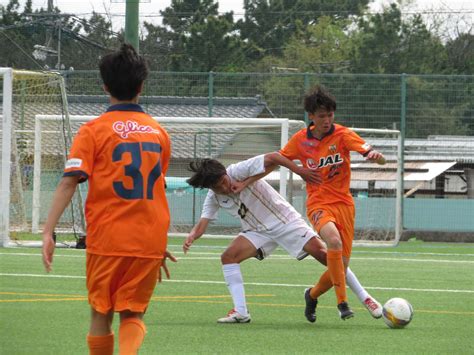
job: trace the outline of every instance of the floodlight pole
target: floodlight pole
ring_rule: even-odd
[[[125,41],[130,44],[135,48],[138,53],[139,50],[139,36],[138,38],[139,30],[139,0],[126,0],[126,8],[125,31]]]

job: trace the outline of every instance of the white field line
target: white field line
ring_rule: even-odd
[[[440,263],[467,264],[474,264],[474,260],[454,260],[432,259],[399,258],[399,257],[392,258],[382,257],[351,257],[351,261],[355,260],[374,261],[393,261],[414,262],[427,263],[425,262]],[[180,260],[216,260],[220,259],[220,253],[200,252],[191,252],[185,257],[183,252],[172,252],[183,256]],[[267,260],[296,260],[293,257],[286,255],[271,255]],[[38,253],[0,253],[0,255],[29,256],[41,257],[42,254]],[[55,257],[76,258],[85,258],[85,254],[78,255],[68,254],[56,254]],[[313,260],[310,256],[304,260]],[[206,255],[202,257],[198,255]]]
[[[369,287],[364,288],[375,290],[390,290],[420,292],[454,293],[463,293],[474,294],[474,290],[439,289],[426,289],[406,288],[384,287]],[[31,274],[9,273],[0,273],[0,276],[13,277],[47,278],[78,279],[85,279],[85,276],[75,275],[66,275],[44,274]],[[245,285],[279,287],[296,287],[300,288],[309,286],[304,284],[289,284],[269,283],[249,282],[245,282]],[[194,280],[193,280],[163,280],[164,282],[177,283],[213,284],[226,284],[225,281]]]
[[[352,255],[357,254],[382,254],[401,255],[405,255],[416,256],[421,255],[421,256],[425,255],[432,256],[461,256],[474,257],[474,254],[447,253],[443,253],[421,252],[410,252],[388,251],[376,251],[378,250],[370,251],[363,251],[352,249]],[[215,246],[207,246],[193,245],[192,248],[195,249],[199,248],[204,249],[216,249],[225,250],[228,246],[221,246],[223,247]],[[168,247],[175,247],[181,250],[182,246],[181,244],[168,244]]]
[[[379,254],[400,255],[404,255],[416,257],[417,256],[453,256],[474,257],[474,254],[470,253],[469,254],[451,253],[442,253],[424,252],[392,251],[368,250],[363,251],[359,250],[358,251],[356,246],[352,251],[352,255],[359,254]],[[218,246],[198,245],[194,244],[192,247],[192,250],[202,249],[219,250],[225,250],[228,246]],[[173,252],[178,252],[182,251],[182,244],[168,244],[168,247],[171,247]],[[73,245],[66,245],[68,250],[75,250]],[[25,248],[25,246],[17,245],[19,246],[12,247],[20,249]],[[41,244],[39,241],[37,248],[41,248]],[[76,250],[79,252],[83,252],[83,250]],[[4,255],[1,252],[0,255]],[[278,256],[277,254],[272,256]]]

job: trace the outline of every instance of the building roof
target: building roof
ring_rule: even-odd
[[[463,164],[474,164],[474,136],[468,136],[456,137],[450,136],[430,136],[426,139],[405,139],[404,143],[405,147],[405,153],[404,157],[405,161],[452,161]],[[396,161],[396,151],[398,143],[397,139],[385,138],[363,137],[368,142],[377,150],[384,153],[389,161]],[[356,154],[351,157],[351,161],[362,161],[364,158]]]
[[[157,117],[205,117],[209,115],[209,99],[206,97],[186,97],[164,96],[144,96],[140,98],[140,103],[148,114]],[[215,97],[212,101],[212,115],[216,117],[258,117],[267,110],[266,104],[259,95],[254,97]],[[69,115],[99,115],[105,111],[109,105],[109,101],[107,96],[90,95],[68,95]]]

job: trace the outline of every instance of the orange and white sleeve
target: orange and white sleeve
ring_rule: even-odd
[[[83,125],[79,130],[73,141],[71,149],[65,167],[63,176],[80,176],[79,182],[83,182],[87,180],[92,173],[93,167],[95,147],[95,140],[92,131],[87,125]]]
[[[373,149],[371,145],[365,142],[365,140],[352,130],[348,129],[344,138],[344,143],[346,147],[349,151],[355,151],[359,153],[364,156],[365,156]]]

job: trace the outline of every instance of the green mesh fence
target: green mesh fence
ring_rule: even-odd
[[[302,103],[304,93],[314,85],[321,84],[329,88],[337,100],[336,121],[350,127],[401,130],[406,143],[405,150],[405,159],[415,155],[429,161],[437,161],[439,156],[457,161],[448,175],[432,178],[427,184],[418,186],[417,182],[405,185],[405,193],[416,188],[404,204],[404,228],[409,230],[459,232],[474,233],[474,220],[471,215],[474,208],[474,101],[474,76],[326,74],[304,73],[221,73],[151,72],[145,86],[143,97],[157,97],[163,102],[171,103],[177,108],[181,106],[204,106],[198,115],[229,117],[218,114],[224,112],[231,112],[234,117],[239,117],[239,106],[233,111],[223,111],[218,109],[224,98],[227,103],[240,100],[260,106],[254,116],[287,118],[295,120],[307,120]],[[93,96],[105,98],[100,77],[98,71],[71,71],[62,73],[65,79],[69,102],[69,110],[75,114],[85,114],[81,109],[83,103],[98,103],[80,97]],[[195,196],[180,185],[170,192],[170,206],[176,225],[190,226],[199,216],[203,195]],[[184,159],[175,159],[170,169],[170,175],[181,185],[187,176],[186,165],[189,161]],[[296,191],[292,203],[304,214],[304,191]],[[31,203],[30,192],[25,174],[25,205],[29,212]],[[55,112],[44,111],[38,112],[36,104],[24,107],[31,108],[30,115],[24,121],[33,120],[34,114]],[[235,227],[235,221],[222,218],[223,222],[218,227],[219,231],[224,227]],[[61,173],[58,169],[58,177],[44,178],[52,183],[46,190],[51,192]],[[358,206],[359,219],[357,223],[368,223],[362,208]],[[386,153],[389,146],[381,137],[377,148]],[[93,107],[101,113],[108,105],[104,102]],[[188,149],[191,139],[187,144],[175,145],[173,150]],[[259,141],[258,147],[264,151],[278,149],[268,147]],[[192,198],[196,198],[196,210],[190,210]],[[187,116],[190,111],[183,110],[183,114],[176,112],[175,116]],[[374,215],[372,220],[385,223],[384,219]],[[261,153],[256,148],[249,152],[249,156]],[[143,101],[146,111],[151,101]],[[360,200],[355,203],[366,203],[370,201]],[[210,146],[214,147],[216,143],[210,140]],[[22,129],[29,129],[25,126],[18,125]],[[239,153],[244,148],[238,146]]]
[[[382,75],[344,74],[316,74],[310,73],[288,74],[264,73],[198,73],[152,72],[146,82],[143,96],[180,97],[184,99],[191,97],[207,98],[208,115],[213,116],[214,98],[260,98],[267,108],[266,113],[262,115],[300,120],[305,120],[305,113],[302,107],[302,99],[305,92],[313,85],[321,84],[329,88],[336,97],[338,106],[336,116],[337,121],[350,127],[400,129],[402,118],[406,119],[406,137],[417,138],[425,138],[431,135],[453,135],[470,136],[474,135],[474,76]],[[67,83],[68,95],[103,95],[102,85],[98,71],[73,71],[64,73]],[[407,103],[403,109],[402,100]]]

